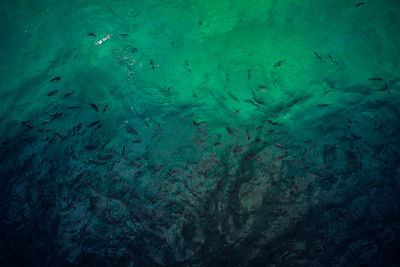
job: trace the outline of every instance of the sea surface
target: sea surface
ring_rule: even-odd
[[[276,0],[138,0],[100,1],[96,0],[42,1],[2,0],[0,8],[0,266],[341,266],[400,266],[400,2],[394,0],[336,1]]]

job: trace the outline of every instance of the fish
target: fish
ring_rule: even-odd
[[[98,106],[92,103],[90,103],[90,104],[95,111],[98,112],[99,111]]]
[[[6,140],[1,143],[3,145],[7,145],[12,143],[11,140]]]
[[[366,3],[364,2],[359,2],[354,6],[359,7],[364,4]]]
[[[254,141],[257,143],[265,143],[261,140],[263,139],[258,138]]]
[[[138,135],[138,133],[132,126],[128,125],[127,124],[125,128],[127,132],[131,134]]]
[[[157,173],[163,169],[164,165],[165,164],[163,164],[159,166],[155,166],[154,169],[154,173]]]
[[[161,128],[160,130],[160,123],[158,123],[158,126],[155,131],[153,135],[153,138],[157,136],[160,132]]]
[[[102,114],[104,114],[108,107],[108,104],[106,104],[102,111]]]
[[[123,145],[122,151],[121,155],[124,156],[125,152],[125,145]]]
[[[90,128],[100,123],[100,121],[93,121],[93,122],[85,126],[88,128]]]
[[[93,37],[97,36],[93,33],[89,33],[86,35]]]
[[[282,125],[280,123],[271,121],[272,120],[267,120],[267,124],[268,123],[272,125]]]
[[[315,51],[314,50],[314,54],[321,62],[322,60],[322,59],[320,55]]]
[[[251,69],[248,69],[248,80],[252,79],[251,78]]]
[[[67,93],[62,97],[63,99],[72,95],[73,94],[75,93],[72,91]]]
[[[67,107],[67,109],[72,110],[73,109],[77,109],[81,107],[79,106],[69,106],[71,107]]]
[[[206,121],[199,122],[193,121],[193,124],[196,126],[202,126],[200,125],[206,123]]]
[[[146,120],[144,120],[145,123],[148,128],[150,128],[150,125],[148,121]]]
[[[119,34],[119,36],[125,37],[129,35],[125,33],[123,34]]]
[[[59,90],[55,89],[57,90],[53,90],[48,93],[47,96],[53,96],[58,93]]]
[[[230,135],[234,135],[234,133],[232,129],[227,126],[226,129]]]
[[[82,124],[81,122],[79,125],[78,123],[78,125],[73,127],[73,135],[75,135],[77,131],[78,133],[81,128]]]
[[[215,141],[214,146],[217,146],[221,144],[220,142],[216,142]]]
[[[240,111],[241,110],[236,110],[231,114],[234,115],[235,115],[239,113]]]
[[[151,59],[150,58],[149,64],[150,64],[152,69],[155,70],[155,65],[153,60]]]
[[[390,95],[391,93],[389,90],[389,89],[388,85],[385,81],[385,86],[381,89],[376,90],[379,91],[387,91]]]
[[[255,102],[251,99],[249,99],[245,102],[248,102],[255,106],[255,107],[260,108],[256,103],[253,103]]]
[[[61,142],[65,141],[66,137],[64,137],[60,134],[58,132],[54,132],[56,133],[52,133],[57,136],[61,139]]]
[[[115,157],[114,156],[113,154],[108,154],[106,155],[97,155],[97,159],[100,160],[109,160]]]
[[[281,149],[287,149],[287,148],[283,146],[278,144],[274,144],[274,147]]]
[[[319,104],[316,106],[321,107],[326,107],[330,105],[328,104]]]
[[[97,148],[97,145],[93,144],[89,144],[85,146],[85,149],[90,150],[88,151],[93,150]]]
[[[51,82],[58,81],[62,78],[58,76],[53,78],[49,81]]]
[[[266,105],[266,103],[262,100],[258,98],[254,97],[253,96],[254,101],[261,105]]]
[[[62,112],[58,112],[52,115],[51,116],[51,120],[49,121],[52,121],[60,117],[65,113]]]
[[[332,56],[328,53],[327,52],[327,56],[331,59],[329,60],[334,61]]]
[[[229,96],[237,102],[239,102],[238,98],[234,95],[232,93],[228,92]]]
[[[287,154],[286,154],[276,157],[273,158],[274,161],[281,160],[284,158],[285,158],[289,155]]]
[[[282,63],[286,62],[286,59],[282,60],[281,60],[277,62],[273,65],[274,68],[278,67],[282,65]]]
[[[376,81],[382,81],[383,79],[379,77],[372,77],[374,78],[370,78],[367,80]]]
[[[252,140],[251,139],[248,129],[246,127],[246,131],[248,140]]]

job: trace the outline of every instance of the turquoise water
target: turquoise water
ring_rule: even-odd
[[[296,0],[222,1],[1,1],[0,6],[1,59],[0,108],[0,234],[0,264],[4,266],[399,266],[400,260],[396,253],[400,247],[400,90],[400,4],[396,1],[325,1],[318,3]]]

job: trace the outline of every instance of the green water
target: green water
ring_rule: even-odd
[[[400,263],[396,253],[400,246],[400,159],[400,70],[400,4],[396,1],[329,1],[315,2],[295,0],[207,1],[1,1],[0,6],[0,101],[0,176],[0,234],[0,263],[7,266],[327,266],[395,266]]]

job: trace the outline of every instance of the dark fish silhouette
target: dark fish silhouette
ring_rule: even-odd
[[[124,144],[121,155],[124,156],[125,152],[125,146]]]
[[[49,81],[51,82],[58,81],[62,78],[58,76],[53,78]]]
[[[320,55],[315,51],[314,50],[314,54],[321,62],[322,60],[322,59]]]
[[[152,69],[155,70],[155,65],[153,60],[151,59],[150,58],[149,64],[150,64]]]
[[[154,173],[157,173],[163,169],[164,165],[165,164],[163,164],[159,166],[155,166],[154,169]]]
[[[59,90],[55,89],[57,90],[53,90],[48,93],[47,96],[52,96],[58,93]]]
[[[285,158],[289,155],[287,154],[283,154],[285,155],[278,156],[273,158],[274,161],[281,160],[284,158]]]
[[[89,144],[85,146],[85,149],[89,151],[93,150],[97,148],[97,145],[93,144]]]
[[[95,111],[98,112],[99,110],[97,106],[98,105],[96,105],[92,103],[90,103],[90,104]]]
[[[100,123],[100,121],[93,121],[93,122],[87,125],[86,127],[90,128]]]
[[[73,109],[77,109],[81,107],[79,106],[71,106],[66,109],[72,110]]]
[[[108,107],[108,104],[105,104],[107,105],[103,108],[102,113],[103,114],[104,114]]]
[[[268,123],[272,125],[282,125],[280,123],[271,121],[272,120],[267,120],[267,124]]]
[[[129,35],[127,34],[123,33],[125,34],[120,34],[119,36],[125,37]]]
[[[97,159],[100,160],[109,160],[115,157],[114,156],[113,154],[108,154],[106,155],[97,155]]]
[[[229,96],[237,102],[239,102],[238,98],[232,94],[233,93],[228,92]]]
[[[9,140],[6,140],[1,143],[3,145],[7,145],[13,143]]]
[[[93,37],[97,36],[93,33],[89,33],[86,35]]]
[[[49,121],[52,121],[62,116],[63,114],[63,112],[58,112],[55,114],[51,115],[51,120]]]
[[[287,148],[283,146],[278,144],[274,144],[275,147],[281,149],[287,149]]]
[[[372,77],[374,78],[370,78],[367,80],[376,81],[382,81],[383,79],[379,77]]]
[[[248,140],[251,140],[251,138],[247,127],[246,130]]]
[[[260,108],[252,99],[248,99],[247,102],[251,103],[253,105],[258,108]]]
[[[202,126],[200,125],[206,123],[206,121],[199,122],[193,121],[193,124],[196,126]]]
[[[66,93],[62,98],[63,98],[63,99],[72,95],[73,94],[75,93],[73,91],[71,92]]]
[[[126,128],[125,128],[127,132],[131,134],[138,135],[138,133],[132,126],[128,125],[126,125]]]
[[[278,67],[282,65],[282,63],[286,62],[286,59],[282,60],[281,60],[277,62],[273,65],[274,68]]]
[[[231,114],[234,115],[235,115],[240,112],[240,110],[236,110]]]
[[[360,7],[362,5],[366,3],[364,2],[360,2],[355,5],[356,7]]]
[[[156,129],[154,135],[153,133],[153,138],[157,136],[160,132],[161,128],[160,130],[160,123],[158,123],[158,127]]]
[[[254,101],[261,105],[266,105],[266,103],[262,100],[256,97],[253,97]]]
[[[327,56],[331,59],[329,60],[334,61],[332,56],[328,53],[327,52]]]
[[[329,106],[329,104],[318,104],[318,107],[325,107]]]
[[[220,142],[216,142],[215,144],[214,142],[214,146],[217,146],[221,144]]]
[[[230,135],[234,135],[234,133],[232,129],[227,126],[226,129]]]
[[[64,137],[60,134],[58,132],[54,132],[56,133],[52,133],[57,136],[61,139],[61,142],[65,141],[66,137],[67,136]]]
[[[248,80],[252,79],[251,78],[251,69],[248,69]]]
[[[73,135],[75,135],[78,131],[79,133],[80,128],[81,130],[82,123],[81,123],[78,125],[73,127]]]

